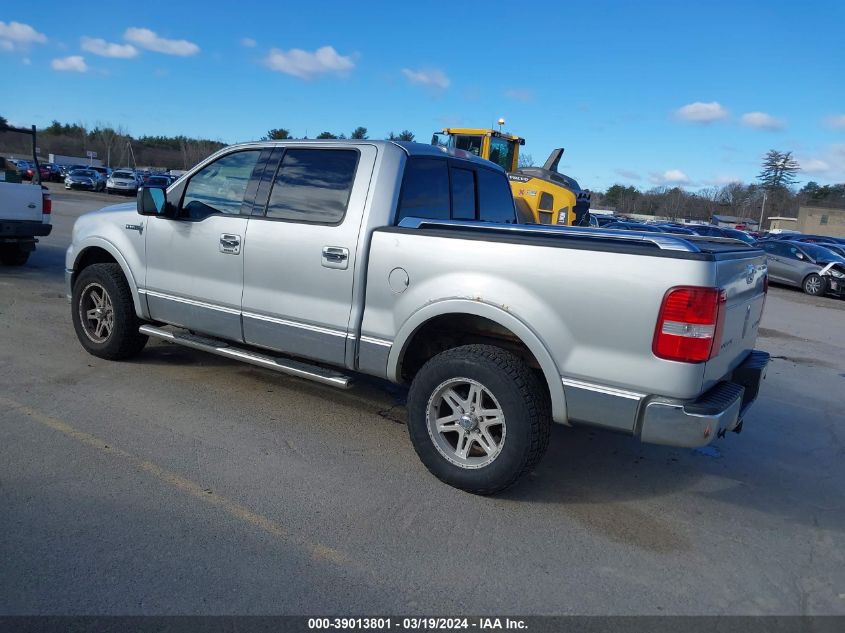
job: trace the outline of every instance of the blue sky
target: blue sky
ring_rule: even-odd
[[[801,181],[845,182],[845,2],[577,2],[295,2],[199,2],[170,0],[73,9],[65,2],[42,2],[34,12],[21,2],[6,3],[0,16],[0,113],[14,123],[45,125],[51,120],[122,126],[132,134],[185,134],[231,142],[256,139],[275,126],[312,137],[324,130],[348,133],[359,124],[368,128],[372,139],[408,128],[426,143],[432,132],[447,125],[486,126],[504,116],[507,129],[528,139],[524,150],[541,164],[554,146],[566,147],[562,168],[587,188],[602,189],[616,182],[642,188],[678,184],[694,190],[736,179],[750,181],[758,174],[761,155],[770,148],[793,151],[804,168]]]

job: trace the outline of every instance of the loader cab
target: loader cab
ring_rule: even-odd
[[[515,171],[518,166],[519,146],[525,144],[525,139],[491,129],[465,128],[447,128],[432,136],[432,145],[453,149],[459,149],[488,160],[498,164],[508,172]]]

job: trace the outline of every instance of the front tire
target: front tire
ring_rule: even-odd
[[[416,452],[429,471],[444,483],[475,494],[490,495],[506,489],[537,464],[547,448],[550,434],[550,418],[548,396],[540,380],[522,360],[508,351],[490,345],[468,345],[446,351],[429,360],[414,377],[408,397],[408,421],[409,433]]]
[[[30,254],[30,250],[25,250],[15,243],[0,245],[0,261],[3,265],[10,266],[22,266],[27,262]]]
[[[90,265],[82,271],[74,284],[72,294],[72,317],[75,331],[82,346],[92,355],[109,360],[118,360],[128,358],[140,352],[149,338],[137,332],[141,324],[135,312],[131,291],[119,265],[110,263]]]
[[[815,273],[812,273],[803,280],[802,289],[806,294],[814,296],[819,296],[824,294],[826,287],[826,282],[821,276]]]

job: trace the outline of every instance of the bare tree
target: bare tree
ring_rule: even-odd
[[[532,155],[527,153],[520,153],[518,161],[518,168],[531,167],[535,165]]]

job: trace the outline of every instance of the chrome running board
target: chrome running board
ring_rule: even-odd
[[[351,387],[350,377],[329,369],[295,360],[275,357],[259,353],[249,349],[236,347],[224,340],[192,334],[188,332],[168,330],[149,325],[142,325],[139,329],[139,333],[176,344],[244,362],[289,375],[346,390]]]

